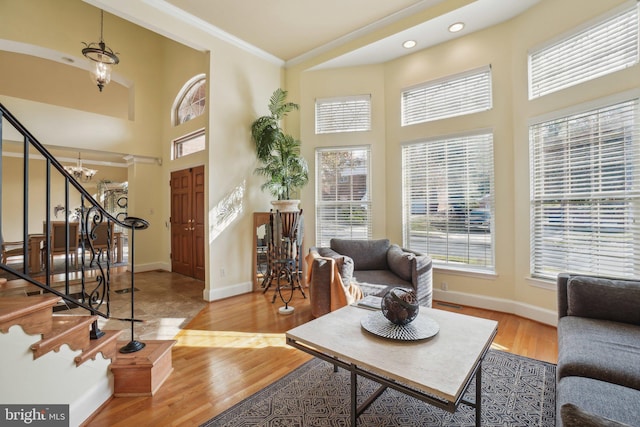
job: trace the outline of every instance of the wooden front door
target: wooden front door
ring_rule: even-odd
[[[205,210],[204,201],[205,182],[204,165],[171,173],[171,249],[172,271],[201,280],[205,280],[205,244],[204,221]]]

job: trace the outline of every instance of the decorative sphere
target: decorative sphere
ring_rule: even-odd
[[[405,325],[411,322],[417,317],[419,310],[419,304],[415,292],[400,287],[396,287],[388,291],[383,297],[381,301],[381,307],[383,315],[390,321],[397,325]]]

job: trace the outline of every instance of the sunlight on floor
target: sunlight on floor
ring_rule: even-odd
[[[253,348],[251,349],[270,347],[287,347],[284,333],[259,333],[247,332],[225,331],[192,330],[184,329],[174,338],[178,341],[175,347],[181,347],[226,348]]]
[[[498,344],[494,342],[491,344],[491,348],[493,349],[505,351],[509,351],[509,348]]]

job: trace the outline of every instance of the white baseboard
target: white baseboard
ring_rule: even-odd
[[[207,301],[214,301],[246,293],[252,292],[253,288],[251,281],[246,282],[221,288],[217,288],[209,289],[205,288],[203,292],[203,298]]]
[[[513,314],[553,326],[557,326],[557,312],[539,307],[516,301],[479,295],[450,291],[445,291],[434,289],[433,294],[433,299],[438,301],[469,306]]]
[[[171,271],[171,267],[170,263],[160,262],[154,262],[156,263],[140,264],[135,265],[135,273],[142,272],[158,270],[162,270]],[[127,267],[130,272],[131,270],[131,265],[128,263]]]

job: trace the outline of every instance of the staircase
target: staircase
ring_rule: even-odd
[[[116,357],[120,331],[106,331],[100,339],[90,340],[91,326],[96,316],[86,315],[53,315],[53,308],[61,301],[60,297],[48,295],[28,296],[0,296],[0,364],[3,368],[0,374],[0,380],[4,386],[0,390],[0,401],[4,404],[69,404],[70,426],[79,425],[113,395],[112,382],[109,373],[111,359]],[[31,384],[27,389],[17,385]],[[12,383],[17,387],[6,387]]]
[[[118,342],[122,331],[100,331],[97,318],[110,319],[110,283],[114,237],[111,230],[116,226],[131,230],[145,220],[127,217],[121,221],[109,214],[20,123],[4,106],[0,103],[0,177],[3,163],[3,126],[11,125],[11,134],[20,134],[23,141],[22,160],[23,175],[19,186],[22,190],[21,202],[6,209],[19,210],[22,215],[21,241],[8,252],[2,238],[2,231],[16,226],[3,223],[2,193],[6,182],[0,181],[0,242],[3,252],[0,262],[0,382],[0,403],[25,405],[68,404],[70,426],[82,425],[107,400],[114,395],[152,395],[171,372],[171,351],[174,341],[152,342],[146,350],[124,355],[118,351],[126,342]],[[61,281],[53,266],[51,228],[53,207],[51,191],[53,178],[64,181],[64,212],[78,212],[78,218],[73,224],[67,214],[64,220],[64,268]],[[44,160],[46,199],[33,204],[29,197],[31,157],[41,156]],[[72,273],[71,264],[72,255],[78,256],[78,250],[81,254],[78,271]],[[106,245],[97,243],[98,228],[107,230]],[[22,256],[21,264],[10,264],[6,255]],[[81,201],[79,207],[70,205],[72,199]],[[78,230],[79,236],[74,236],[69,230]],[[10,199],[16,199],[14,188]],[[64,310],[75,309],[72,315]]]

